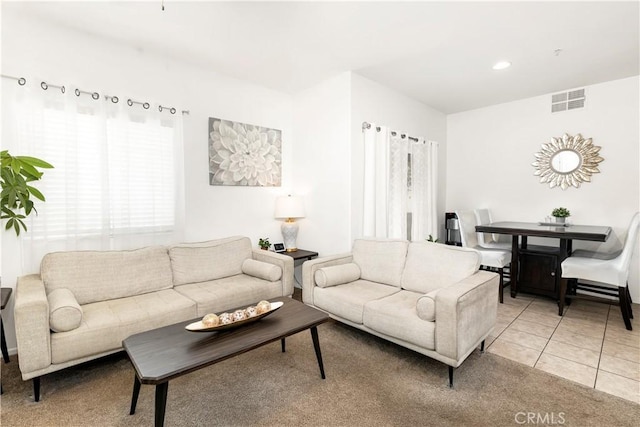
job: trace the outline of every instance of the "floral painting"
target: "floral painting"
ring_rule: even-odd
[[[208,142],[209,154],[209,185],[252,186],[281,186],[282,131],[278,130],[216,118],[209,118],[209,138]]]

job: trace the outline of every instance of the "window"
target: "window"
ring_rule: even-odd
[[[95,235],[103,233],[117,234],[171,231],[175,224],[175,206],[174,129],[170,121],[145,120],[133,117],[111,116],[105,120],[93,110],[78,111],[70,126],[68,113],[61,109],[50,106],[44,109],[42,116],[43,130],[38,155],[55,166],[37,186],[43,191],[47,199],[46,204],[39,204],[39,217],[31,223],[34,236],[58,238],[68,235]]]
[[[149,123],[143,122],[123,122],[109,121],[109,128],[109,178],[110,226],[114,232],[133,232],[149,229],[156,231],[165,231],[173,229],[175,221],[175,177],[173,141],[173,128],[170,122]]]
[[[182,119],[180,114],[172,114],[121,102],[117,104],[108,99],[98,99],[50,90],[29,92],[27,88],[15,89],[13,103],[4,98],[4,105],[12,107],[5,122],[11,122],[7,140],[11,141],[9,148],[14,155],[30,155],[41,158],[52,164],[54,169],[46,170],[43,179],[34,184],[46,196],[46,203],[36,202],[37,216],[29,216],[27,239],[48,241],[82,239],[87,242],[94,238],[103,242],[78,245],[89,249],[107,249],[123,246],[103,243],[117,236],[153,234],[170,234],[176,231],[179,206],[178,197],[181,173]],[[65,249],[72,249],[79,246],[70,243]],[[140,239],[138,246],[151,242]]]

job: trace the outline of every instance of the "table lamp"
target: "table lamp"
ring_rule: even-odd
[[[298,225],[295,221],[296,218],[304,218],[305,214],[303,200],[303,198],[289,195],[287,196],[281,196],[276,199],[275,216],[277,218],[284,218],[285,220],[281,226],[281,230],[284,241],[284,244],[287,252],[293,252],[297,251],[296,242],[298,231]]]

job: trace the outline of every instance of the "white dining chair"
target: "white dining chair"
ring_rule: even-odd
[[[478,244],[483,248],[498,249],[511,251],[511,243],[507,242],[500,242],[498,234],[478,232],[477,235]],[[490,224],[493,222],[490,211],[489,209],[475,209],[474,213],[477,225],[483,225]]]
[[[503,288],[511,282],[505,281],[505,268],[510,264],[511,258],[511,251],[487,248],[480,246],[478,240],[475,228],[477,224],[475,214],[471,211],[455,211],[458,222],[462,246],[474,249],[479,252],[481,259],[480,263],[483,270],[494,271],[498,273],[500,277],[499,298],[500,303],[503,303]]]
[[[620,307],[623,319],[627,330],[632,330],[631,320],[633,317],[631,297],[628,288],[628,279],[631,260],[638,236],[640,223],[640,211],[634,215],[629,226],[625,242],[621,251],[614,253],[606,253],[577,250],[562,262],[562,275],[560,286],[559,315],[563,314],[565,300],[567,293],[586,294],[593,300],[607,303],[616,302]]]

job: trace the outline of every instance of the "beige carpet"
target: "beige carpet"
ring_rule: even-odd
[[[595,426],[637,426],[640,419],[640,405],[571,382],[488,353],[481,354],[477,351],[456,371],[454,389],[447,388],[447,366],[426,357],[340,324],[332,322],[319,326],[319,332],[327,377],[326,381],[320,378],[309,332],[301,333],[287,339],[287,353],[281,353],[279,343],[274,343],[174,380],[169,385],[165,426],[504,426],[525,425],[527,413],[533,413],[538,425]],[[9,364],[2,364],[1,426],[153,426],[154,386],[142,386],[136,414],[128,415],[134,372],[126,356],[121,354],[42,377],[41,402],[33,402],[31,381],[23,382],[20,378],[15,355]]]

